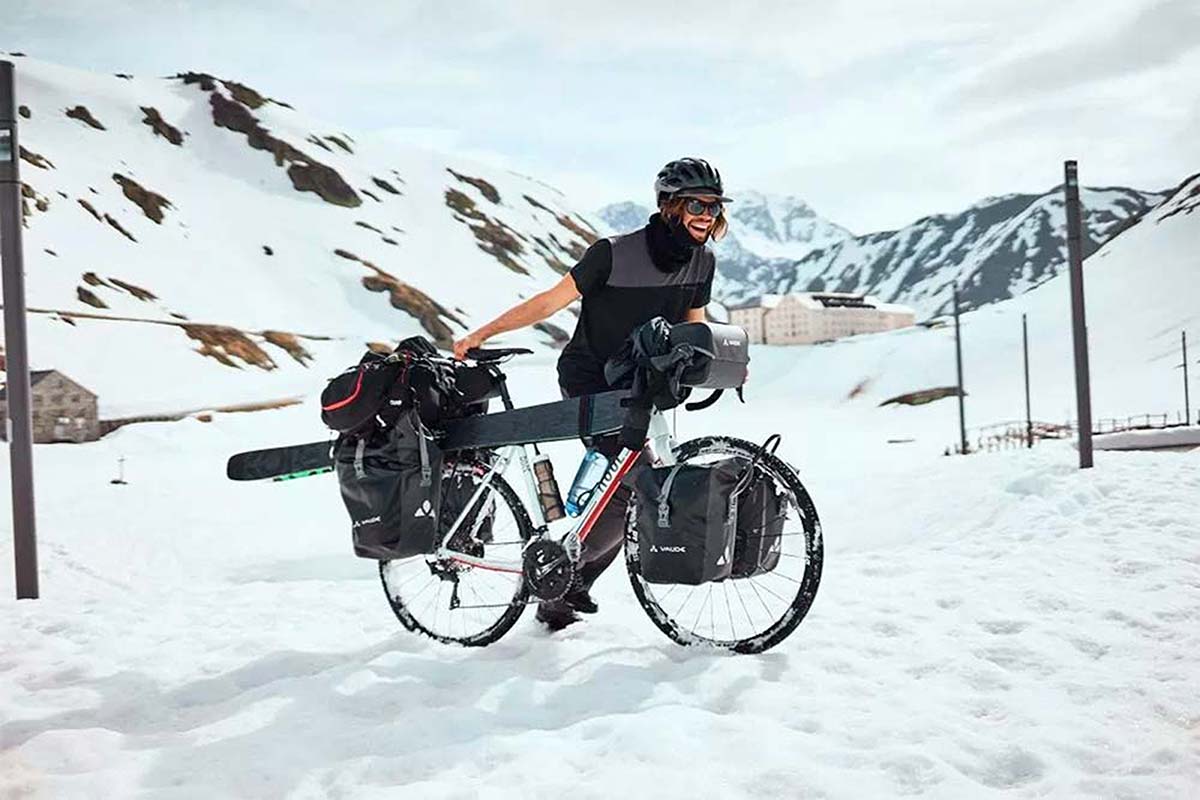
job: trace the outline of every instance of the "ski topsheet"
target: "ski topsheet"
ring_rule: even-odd
[[[315,471],[326,471],[332,469],[334,463],[330,452],[334,442],[327,440],[317,442],[245,452],[230,457],[227,464],[227,477],[233,480],[244,481],[297,476]]]

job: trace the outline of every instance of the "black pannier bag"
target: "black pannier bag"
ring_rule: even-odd
[[[745,468],[738,460],[733,458],[703,465],[678,464],[671,466],[642,469],[636,478],[638,549],[642,578],[650,583],[671,583],[696,585],[729,577],[733,566],[733,551],[736,535],[737,503],[734,495]]]
[[[749,354],[749,343],[746,331],[737,325],[702,322],[674,324],[670,329],[669,340],[672,349],[681,345],[691,345],[695,353],[679,377],[679,383],[683,386],[700,389],[729,389],[741,387],[745,383],[748,372]]]
[[[390,408],[393,401],[398,405],[402,402],[403,373],[407,365],[405,361],[391,356],[384,356],[368,351],[357,366],[350,368],[331,380],[321,394],[322,421],[330,428],[344,434],[353,434],[367,430],[376,422],[377,415]]]
[[[402,558],[435,551],[438,544],[442,451],[431,438],[423,434],[419,418],[412,410],[401,415],[391,426],[371,431],[369,435],[340,437],[335,449],[335,467],[344,503],[351,518],[353,542],[356,556],[381,560]]]
[[[786,514],[786,498],[777,492],[773,481],[761,472],[756,472],[749,486],[740,493],[737,500],[737,519],[731,578],[741,578],[752,577],[773,570],[779,564],[783,530]]]

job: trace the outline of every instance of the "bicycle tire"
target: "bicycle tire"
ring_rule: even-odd
[[[795,469],[776,456],[763,453],[759,462],[760,468],[788,490],[801,516],[804,532],[805,572],[794,597],[779,618],[765,630],[744,638],[714,639],[703,637],[687,629],[668,614],[647,590],[648,584],[642,580],[637,542],[637,494],[631,499],[627,513],[625,547],[627,571],[636,597],[651,621],[669,638],[683,646],[709,646],[743,654],[761,653],[783,641],[800,625],[814,601],[820,580],[823,561],[823,542],[821,526],[814,504]],[[749,460],[758,450],[760,445],[741,439],[724,436],[705,436],[676,445],[674,452],[678,461],[686,461],[697,456],[708,455],[743,456]]]
[[[409,608],[397,589],[393,590],[389,585],[389,576],[391,561],[379,561],[380,579],[386,596],[394,614],[405,629],[428,637],[445,644],[452,644],[470,647],[484,647],[500,639],[516,624],[528,604],[528,587],[523,575],[519,579],[517,587],[508,605],[493,624],[478,632],[468,635],[458,636],[434,630],[424,623]],[[491,486],[513,514],[521,541],[528,542],[533,535],[534,529],[526,508],[510,485],[500,474],[492,476]],[[480,461],[447,460],[443,470],[443,479],[456,468],[466,467],[477,470],[487,470],[487,466]],[[402,560],[411,563],[419,559],[428,564],[425,555]]]

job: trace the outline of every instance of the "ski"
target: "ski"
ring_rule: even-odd
[[[331,471],[333,467],[333,460],[331,455],[332,441],[324,440],[317,442],[238,453],[230,457],[227,463],[227,478],[237,481],[247,481],[271,478],[281,480],[303,477]]]

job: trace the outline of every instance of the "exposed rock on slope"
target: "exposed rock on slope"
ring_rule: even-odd
[[[80,121],[97,130],[106,130],[105,126],[100,123],[84,105],[78,105],[65,111],[66,116]]]
[[[164,217],[163,209],[172,207],[170,202],[164,197],[143,187],[135,181],[118,173],[114,173],[112,177],[115,182],[120,185],[125,196],[127,198],[141,209],[146,216],[158,224],[162,223]]]
[[[388,292],[392,307],[405,311],[416,318],[439,346],[449,348],[453,342],[453,333],[442,317],[452,321],[462,328],[466,327],[458,317],[424,293],[400,280],[371,262],[343,249],[337,249],[333,253],[342,258],[360,263],[375,273],[362,278],[362,285],[372,292]]]
[[[217,126],[245,134],[250,147],[272,153],[277,166],[287,165],[286,172],[296,190],[306,192],[313,192],[327,202],[345,207],[358,207],[362,201],[336,170],[310,157],[288,143],[274,136],[260,124],[244,103],[225,97],[216,86],[216,79],[204,74],[189,74],[181,76],[185,84],[196,83],[204,90],[209,92],[213,118]],[[221,82],[228,87],[231,82]]]
[[[500,196],[498,190],[491,184],[485,180],[468,176],[461,174],[450,168],[446,168],[448,172],[461,182],[471,185],[478,189],[485,199],[495,204],[500,202]]]
[[[479,248],[494,257],[503,265],[513,271],[522,274],[530,274],[516,259],[524,252],[524,248],[518,239],[519,234],[515,234],[503,223],[488,216],[478,209],[474,201],[465,194],[449,187],[445,193],[445,204],[456,212],[456,218],[468,226],[475,237]]]
[[[39,154],[27,149],[22,144],[19,148],[20,158],[35,167],[45,170],[54,169],[53,163]]]
[[[157,109],[144,105],[141,109],[144,114],[143,123],[149,126],[157,136],[161,136],[174,145],[181,146],[183,142],[183,134],[176,128],[165,121]]]

